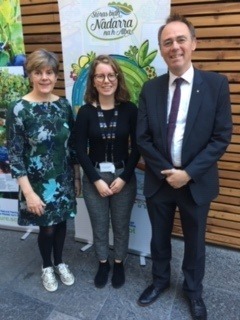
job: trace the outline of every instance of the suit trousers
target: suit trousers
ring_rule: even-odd
[[[161,288],[164,288],[170,285],[170,272],[171,274],[170,262],[172,257],[171,242],[171,235],[173,227],[175,213],[176,207],[178,207],[181,221],[184,240],[184,254],[182,268],[184,276],[183,289],[186,294],[189,298],[197,298],[201,297],[202,291],[202,282],[205,271],[205,237],[207,217],[210,205],[210,203],[200,206],[195,203],[193,199],[188,185],[182,187],[178,189],[172,188],[165,180],[163,184],[156,194],[146,199],[152,229],[151,250],[152,263],[153,284]]]
[[[90,217],[93,233],[94,244],[97,257],[100,260],[104,260],[108,259],[109,253],[109,233],[110,219],[111,221],[113,236],[113,255],[115,260],[124,260],[127,254],[129,238],[129,224],[132,210],[136,195],[136,176],[134,174],[128,183],[126,183],[122,190],[117,194],[106,197],[101,197],[98,192],[94,184],[90,182],[85,174],[83,176],[83,195],[88,212]],[[101,173],[98,168],[96,169],[103,180],[110,185],[123,170],[124,169],[117,169],[115,174],[108,172]]]

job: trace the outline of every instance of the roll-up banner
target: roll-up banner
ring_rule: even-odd
[[[18,185],[16,179],[13,179],[10,172],[10,168],[6,143],[6,112],[11,102],[16,100],[27,93],[29,89],[28,79],[24,75],[24,71],[23,67],[25,60],[22,26],[19,0],[5,0],[0,2],[0,228],[16,229],[25,230],[30,228],[21,227],[17,225],[18,211],[18,203],[17,199],[18,195]]]
[[[124,74],[126,82],[131,94],[131,100],[137,105],[140,91],[144,82],[166,72],[166,66],[158,50],[158,41],[157,37],[159,28],[165,21],[170,12],[170,0],[144,0],[114,1],[58,0],[61,30],[66,96],[71,103],[75,116],[80,107],[84,104],[84,94],[90,65],[94,58],[100,54],[108,54],[117,60]],[[138,181],[138,193],[133,210],[129,228],[130,234],[129,250],[139,252],[144,255],[148,255],[151,232],[144,198],[142,194],[143,179],[144,171],[136,170]],[[92,244],[92,230],[83,198],[78,198],[78,214],[75,220],[75,238]],[[112,234],[110,228],[110,242],[112,242]]]

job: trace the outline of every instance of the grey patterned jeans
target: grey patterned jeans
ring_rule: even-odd
[[[120,193],[107,197],[101,197],[98,192],[94,184],[90,183],[85,173],[83,176],[83,195],[88,212],[90,217],[93,233],[94,244],[97,257],[100,260],[104,260],[108,259],[109,251],[109,229],[110,219],[111,219],[113,234],[113,241],[114,259],[119,260],[124,260],[127,254],[129,238],[129,225],[132,208],[136,197],[136,178],[134,174],[129,183],[126,183]],[[109,173],[99,173],[102,179],[110,185],[113,180],[121,173],[123,169],[117,169],[115,174]]]

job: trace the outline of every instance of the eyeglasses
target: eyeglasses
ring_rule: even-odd
[[[114,73],[110,73],[106,75],[102,74],[95,74],[94,77],[95,80],[100,83],[104,82],[106,77],[107,77],[107,79],[111,82],[113,82],[117,80],[118,74]]]

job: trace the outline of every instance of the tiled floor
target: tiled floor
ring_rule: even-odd
[[[164,293],[153,305],[143,308],[136,305],[136,300],[143,290],[151,281],[151,260],[146,258],[146,266],[140,266],[138,255],[129,254],[125,265],[126,273],[126,283],[121,289],[113,289],[110,283],[103,289],[95,289],[93,279],[98,265],[92,247],[86,251],[82,252],[83,243],[76,242],[74,238],[74,227],[70,224],[64,252],[65,261],[69,264],[76,277],[74,286],[68,287],[60,283],[57,292],[49,293],[43,288],[40,277],[41,261],[37,246],[37,234],[31,233],[25,240],[21,240],[22,232],[0,229],[0,320],[75,320],[79,319],[90,320],[190,320],[188,306],[182,296],[181,287],[182,278],[181,264],[183,249],[183,244],[181,240],[173,239],[173,251],[171,288]],[[208,320],[240,320],[240,251],[233,250],[207,245],[206,273],[204,283],[204,296],[208,311]]]

